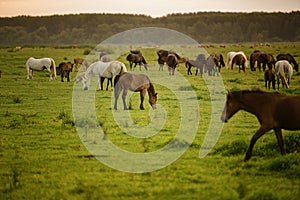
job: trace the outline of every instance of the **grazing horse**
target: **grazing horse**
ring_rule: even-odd
[[[227,60],[226,65],[227,63],[227,68],[231,67],[232,65],[232,59],[236,56],[234,55],[240,54],[244,57],[245,61],[245,66],[247,69],[247,58],[244,52],[240,51],[238,52],[229,52],[227,55]]]
[[[292,55],[288,53],[289,54],[280,54],[276,56],[276,59],[277,61],[282,60],[287,60],[289,63],[294,65],[294,68],[297,73],[299,69],[298,64]]]
[[[169,75],[174,75],[175,68],[176,68],[179,63],[186,63],[186,58],[181,58],[176,54],[172,54],[172,53],[168,55],[166,60],[167,66],[168,64]]]
[[[159,70],[160,72],[160,70],[164,71],[163,70],[164,63],[167,63],[167,59],[169,54],[172,54],[176,56],[178,63],[178,64],[183,63],[185,63],[187,59],[186,58],[182,58],[176,53],[172,51],[162,50],[161,50],[157,51],[158,58]]]
[[[221,119],[223,122],[227,122],[232,116],[240,110],[243,110],[255,115],[257,118],[261,126],[253,136],[251,140],[250,145],[247,151],[244,161],[248,161],[251,157],[254,145],[259,138],[267,132],[273,129],[275,133],[279,147],[280,147],[281,155],[285,153],[283,140],[282,135],[282,129],[289,130],[300,130],[300,106],[300,96],[289,96],[277,93],[273,93],[265,92],[258,90],[250,91],[252,90],[245,90],[243,91],[236,91],[228,92],[227,97],[227,101],[222,114]]]
[[[215,76],[215,74],[219,75],[219,70],[216,64],[217,60],[216,62],[215,58],[211,55],[207,58],[206,63],[206,67],[205,72],[208,72],[208,75],[211,76]]]
[[[265,53],[261,53],[259,56],[260,60],[262,64],[263,71],[267,70],[266,69],[266,64],[270,70],[271,69],[273,68],[274,65],[275,67],[275,61],[274,57],[270,54]],[[260,71],[260,68],[259,69]]]
[[[47,69],[50,74],[50,80],[54,79],[52,78],[53,74],[55,79],[57,79],[56,74],[56,68],[55,61],[51,58],[42,58],[38,59],[31,57],[27,60],[26,65],[26,67],[28,75],[27,74],[27,79],[32,79],[33,77],[33,71],[42,71],[45,69]]]
[[[245,72],[246,65],[246,61],[245,57],[241,54],[236,54],[233,58],[231,62],[231,69],[232,71],[233,67],[234,64],[238,65],[239,69],[239,74],[241,69]]]
[[[225,67],[224,59],[222,54],[220,53],[214,53],[210,54],[210,55],[213,60],[215,64],[218,68],[219,73],[221,68],[221,67]]]
[[[79,64],[83,66],[83,68],[84,66],[83,71],[86,71],[89,65],[88,64],[86,60],[82,58],[74,58],[75,69],[76,73],[78,70],[78,66]]]
[[[265,86],[266,88],[270,89],[272,83],[272,87],[275,91],[275,84],[276,82],[275,75],[272,69],[267,69],[269,70],[266,70],[264,74]]]
[[[99,80],[99,90],[103,90],[103,84],[104,78],[108,78],[111,79],[117,75],[127,71],[126,67],[123,62],[116,61],[106,62],[98,61],[90,65],[86,72],[84,73],[84,77],[82,77],[84,88],[84,90],[88,90],[88,88],[90,83],[90,79],[94,74]],[[108,82],[106,90],[108,90],[108,86],[109,82]]]
[[[277,77],[278,90],[279,89],[280,81],[279,82],[280,78],[282,81],[283,88],[289,88],[290,81],[293,74],[293,69],[292,67],[287,60],[280,60],[282,61],[277,61],[275,65],[275,73]]]
[[[255,64],[256,62],[257,64],[257,65],[260,71],[261,67],[261,63],[260,56],[261,52],[259,50],[255,50],[250,56],[250,67],[251,71],[256,71]]]
[[[196,76],[199,70],[199,72],[202,77],[203,73],[203,69],[206,64],[206,59],[204,54],[199,54],[196,59],[197,60],[187,60],[185,64],[186,67],[188,71],[188,75],[192,75],[191,68],[192,67],[196,67]]]
[[[140,108],[141,110],[145,110],[144,109],[143,103],[146,92],[148,92],[149,98],[149,103],[152,107],[154,110],[156,107],[157,98],[157,94],[155,91],[154,87],[149,78],[149,77],[143,74],[122,73],[122,74],[117,75],[114,80],[114,94],[115,100],[114,105],[114,109],[117,110],[117,101],[121,91],[123,90],[122,98],[123,102],[124,110],[128,110],[128,108],[126,105],[126,98],[128,90],[135,92],[140,92],[140,101],[141,99]]]
[[[141,69],[141,65],[143,64],[145,69],[148,70],[147,65],[147,63],[145,59],[142,55],[140,51],[138,50],[134,51],[132,50],[130,54],[126,57],[126,60],[129,61],[130,67],[130,69],[132,72],[138,63],[140,67],[140,71]],[[133,68],[132,67],[133,63],[135,64]]]
[[[68,83],[70,80],[69,75],[71,71],[72,73],[73,65],[71,62],[62,62],[62,64],[61,62],[57,68],[56,67],[57,75],[60,75],[61,77],[61,82],[64,82],[63,78],[65,78],[63,77],[67,78]]]

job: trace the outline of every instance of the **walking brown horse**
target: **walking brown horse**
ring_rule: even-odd
[[[114,109],[117,110],[117,102],[120,92],[123,90],[122,98],[123,102],[124,110],[128,110],[128,108],[126,105],[126,98],[128,91],[129,90],[135,92],[140,92],[140,100],[141,98],[140,108],[141,110],[145,110],[144,109],[143,103],[146,92],[148,92],[149,98],[149,103],[152,107],[154,110],[156,107],[157,98],[157,94],[155,91],[154,87],[149,78],[149,77],[143,74],[134,74],[126,72],[116,76],[114,80],[114,94],[115,100],[114,105]]]
[[[251,158],[254,145],[258,139],[262,136],[267,132],[273,129],[275,133],[280,150],[282,155],[285,153],[283,140],[282,135],[282,129],[289,130],[300,130],[300,106],[300,96],[289,96],[277,93],[264,92],[260,90],[245,90],[241,91],[236,91],[228,92],[227,97],[227,101],[222,114],[221,119],[223,122],[227,122],[232,116],[240,110],[243,110],[252,114],[256,116],[261,126],[253,136],[252,138],[244,160],[246,162]]]

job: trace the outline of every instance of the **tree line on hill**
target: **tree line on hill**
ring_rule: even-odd
[[[269,13],[261,12],[241,13],[204,12],[180,14],[171,14],[163,17],[155,18],[144,15],[120,14],[78,14],[43,16],[38,17],[28,16],[21,16],[0,18],[0,46],[19,45],[38,45],[73,44],[97,44],[115,34],[131,29],[145,27],[160,27],[172,29],[184,33],[200,43],[229,43],[252,42],[261,42],[300,41],[300,10],[295,12],[283,13],[279,12]]]

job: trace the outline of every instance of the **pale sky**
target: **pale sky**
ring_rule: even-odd
[[[173,13],[182,13],[204,11],[238,12],[244,12],[263,11],[268,12],[279,11],[281,12],[300,11],[300,0],[0,0],[0,17],[6,17],[22,15],[40,16],[44,15],[63,14],[94,13],[118,13],[141,14],[149,15],[153,17],[158,17]]]

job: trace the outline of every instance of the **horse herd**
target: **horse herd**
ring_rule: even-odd
[[[82,64],[81,71],[76,77],[75,82],[82,82],[85,90],[89,89],[90,79],[93,75],[97,77],[99,82],[99,89],[103,90],[103,82],[105,78],[109,79],[106,89],[107,90],[114,77],[114,94],[115,100],[113,109],[117,109],[117,101],[122,89],[123,91],[122,98],[124,110],[128,109],[125,101],[128,90],[135,92],[140,92],[140,110],[144,109],[143,103],[145,95],[148,91],[149,103],[154,110],[156,108],[157,94],[149,77],[144,74],[136,74],[128,72],[124,63],[117,61],[110,61],[109,55],[105,53],[101,53],[98,61],[94,62],[90,66],[84,59],[74,58],[74,64],[70,62],[61,62],[57,68],[52,58],[44,58],[40,59],[30,58],[26,61],[26,66],[28,74],[27,79],[31,79],[34,70],[39,71],[46,69],[50,72],[50,79],[56,78],[56,74],[60,74],[62,83],[65,76],[69,82],[70,80],[69,75],[72,70],[75,63],[75,70],[78,71],[78,66]],[[240,110],[244,110],[253,114],[257,117],[261,125],[257,132],[253,135],[247,152],[244,161],[248,161],[251,157],[253,148],[257,140],[269,130],[274,130],[281,153],[285,153],[281,129],[292,130],[300,130],[300,122],[299,118],[300,112],[299,106],[300,102],[300,96],[289,96],[276,93],[265,92],[258,90],[244,90],[242,91],[232,91],[227,93],[227,100],[221,118],[222,122],[227,122],[232,116]],[[240,70],[245,72],[248,62],[246,55],[242,52],[228,52],[225,65],[223,54],[215,53],[211,54],[206,58],[204,54],[199,54],[194,61],[187,58],[183,58],[173,51],[160,50],[156,52],[158,56],[159,71],[163,71],[163,67],[166,62],[170,75],[174,75],[175,68],[181,63],[185,63],[189,75],[192,75],[191,67],[196,67],[196,76],[198,72],[202,75],[207,72],[209,76],[219,75],[222,67],[226,66],[232,70],[235,64]],[[291,76],[293,73],[293,68],[298,72],[298,65],[292,55],[288,54],[280,54],[274,59],[272,55],[258,51],[254,51],[250,56],[250,71],[263,70],[265,79],[265,86],[270,89],[270,84],[275,90],[275,77],[277,77],[278,89],[280,80],[285,88],[289,87]],[[138,49],[130,52],[126,59],[129,63],[131,71],[135,69],[136,65],[139,65],[141,71],[141,65],[144,65],[145,70],[149,70],[146,60]]]

